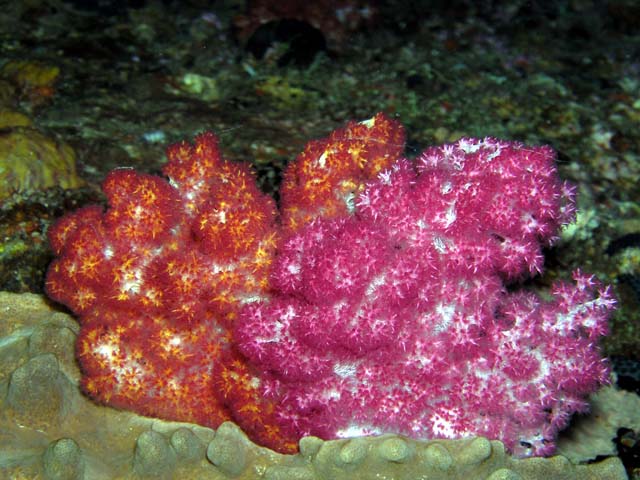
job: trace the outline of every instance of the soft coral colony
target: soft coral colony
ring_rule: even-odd
[[[480,435],[500,439],[518,456],[551,454],[557,432],[566,426],[572,414],[587,409],[586,396],[607,381],[609,371],[597,345],[615,303],[609,291],[591,276],[575,271],[572,282],[557,282],[545,297],[517,288],[517,283],[543,269],[542,248],[555,242],[561,226],[574,218],[574,188],[558,179],[552,149],[492,139],[466,139],[426,150],[414,162],[403,158],[404,132],[400,124],[380,113],[367,121],[349,124],[322,140],[311,141],[284,174],[279,213],[273,200],[257,189],[252,172],[246,166],[222,160],[214,134],[197,135],[194,145],[180,143],[169,147],[164,179],[126,169],[112,171],[103,184],[109,207],[88,206],[60,220],[50,231],[50,240],[57,257],[49,268],[46,285],[49,296],[73,309],[82,324],[76,352],[83,371],[82,388],[96,401],[148,415],[217,427],[225,419],[236,421],[254,441],[282,452],[293,452],[302,435],[332,438],[392,432],[419,438],[452,438]]]

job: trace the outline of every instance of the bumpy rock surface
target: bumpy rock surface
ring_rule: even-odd
[[[0,201],[17,192],[29,192],[57,186],[67,189],[77,188],[85,184],[76,173],[76,156],[72,147],[47,136],[35,129],[24,127],[16,127],[0,133]]]
[[[252,444],[238,427],[231,423],[224,423],[216,431],[196,425],[156,420],[95,405],[81,395],[78,389],[79,372],[73,357],[73,345],[78,328],[72,317],[54,310],[41,296],[26,294],[20,295],[0,293],[0,478],[43,478],[48,480],[161,479],[175,478],[301,480],[348,479],[374,475],[380,478],[479,479],[497,480],[536,479],[575,479],[614,480],[627,478],[620,461],[613,457],[595,464],[577,465],[563,456],[516,460],[507,455],[501,443],[481,438],[447,441],[442,440],[422,442],[391,435],[324,442],[316,437],[302,438],[298,455],[282,455]],[[590,457],[586,450],[571,457],[575,463]],[[608,416],[608,428],[617,428],[615,418]]]

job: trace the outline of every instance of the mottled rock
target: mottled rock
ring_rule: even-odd
[[[410,460],[414,450],[404,439],[395,437],[382,441],[378,446],[378,452],[381,457],[391,462],[404,462]]]
[[[215,437],[209,444],[207,450],[207,457],[219,470],[228,475],[234,477],[239,475],[247,466],[247,447],[251,445],[249,441],[242,431],[234,424],[230,422],[225,422],[217,429]]]
[[[437,443],[432,443],[424,449],[422,457],[426,468],[442,471],[447,471],[452,465],[454,460],[451,455],[445,447]]]
[[[75,389],[60,369],[55,355],[48,353],[34,357],[14,371],[10,378],[7,396],[7,403],[16,413],[23,425],[35,428],[45,428],[64,419],[73,403],[72,396]]]
[[[192,430],[183,427],[175,431],[170,438],[170,443],[180,460],[189,462],[201,460],[205,458],[207,448],[205,444],[194,434]]]
[[[348,441],[340,450],[336,459],[337,464],[345,466],[353,466],[357,465],[363,461],[367,455],[368,451],[368,443],[361,438],[355,438]]]
[[[264,478],[266,480],[315,480],[318,478],[309,467],[293,467],[276,465],[268,468],[265,473]]]
[[[301,439],[299,455],[282,455],[252,444],[238,427],[231,423],[222,424],[217,431],[191,424],[167,422],[99,406],[82,396],[77,384],[78,377],[67,372],[76,366],[73,361],[74,338],[77,328],[71,316],[53,310],[40,296],[0,293],[0,413],[0,478],[84,479],[88,480],[199,479],[340,480],[371,478],[466,480],[474,479],[505,480],[622,480],[627,478],[622,463],[615,457],[594,464],[575,465],[589,457],[590,449],[574,450],[572,462],[563,457],[517,460],[508,455],[500,442],[481,439],[418,441],[393,435],[325,441],[313,436]],[[596,445],[596,437],[610,442],[610,430],[621,422],[633,425],[638,421],[638,397],[628,392],[619,393],[604,394],[594,407],[601,428],[580,429],[575,441],[585,438]]]
[[[47,448],[44,454],[43,461],[43,469],[44,477],[48,480],[80,480],[84,478],[84,459],[80,447],[73,439],[63,438],[51,443]]]
[[[84,181],[76,173],[76,155],[72,147],[65,143],[49,137],[35,129],[26,127],[16,127],[6,131],[0,132],[0,199],[4,199],[17,192],[27,193],[57,186],[66,189],[77,188],[84,185]]]
[[[601,389],[590,398],[590,415],[577,418],[572,421],[571,428],[561,434],[558,444],[558,453],[566,457],[575,464],[590,458],[612,456],[616,455],[616,446],[612,440],[620,428],[627,428],[640,432],[640,398],[637,394],[616,388],[612,385]]]
[[[53,353],[60,363],[67,364],[73,362],[73,350],[69,350],[69,345],[73,345],[76,337],[75,333],[66,327],[49,323],[37,325],[29,338],[29,347],[28,352],[30,356],[34,356],[45,353]]]
[[[501,468],[490,475],[486,480],[522,480],[521,476],[515,472],[509,469],[505,468]]]
[[[28,353],[28,344],[29,340],[28,336],[14,336],[14,337],[6,340],[4,345],[0,352],[0,381],[7,380],[16,369],[28,361],[30,357]]]
[[[309,436],[307,437],[303,437],[299,442],[299,449],[301,457],[311,457],[317,454],[319,450],[324,442],[323,440],[317,437],[313,436]]]
[[[625,468],[619,458],[615,457],[611,457],[597,463],[582,467],[582,474],[584,479],[592,479],[613,480],[626,478]]]
[[[475,438],[463,449],[457,459],[461,463],[465,465],[476,465],[486,460],[491,456],[492,450],[491,442],[485,438]]]
[[[152,430],[141,433],[136,442],[133,464],[133,470],[139,475],[143,477],[160,478],[172,478],[172,474],[176,464],[177,456],[175,452],[165,437],[161,434]]]

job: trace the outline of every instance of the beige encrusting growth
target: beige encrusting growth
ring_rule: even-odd
[[[590,465],[576,465],[563,456],[517,460],[509,456],[500,442],[479,438],[450,441],[440,440],[425,442],[392,435],[378,437],[346,439],[326,442],[314,437],[302,438],[298,455],[282,455],[252,444],[237,426],[228,422],[221,425],[216,431],[196,425],[156,420],[95,405],[81,395],[77,387],[79,374],[72,352],[77,326],[72,317],[55,310],[39,295],[0,293],[0,454],[0,478],[42,478],[50,480],[155,479],[191,478],[214,479],[320,480],[361,478],[375,474],[380,478],[477,479],[500,480],[574,479],[615,480],[627,478],[621,463],[616,457]],[[573,462],[581,461],[580,454],[572,454]]]

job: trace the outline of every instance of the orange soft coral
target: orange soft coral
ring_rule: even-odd
[[[214,367],[232,354],[229,342],[229,329],[241,303],[264,296],[268,285],[267,274],[276,240],[274,201],[259,191],[248,167],[222,160],[214,134],[206,133],[196,137],[194,145],[182,142],[168,148],[169,161],[164,170],[169,180],[128,169],[117,170],[108,175],[103,185],[108,202],[106,212],[96,206],[86,207],[64,218],[50,229],[49,239],[57,257],[48,270],[46,289],[50,297],[66,305],[78,315],[81,325],[76,352],[83,371],[82,386],[87,394],[100,403],[173,420],[191,421],[214,427],[231,416],[219,399],[220,395],[214,388]]]
[[[401,124],[380,113],[370,119],[362,122],[350,122],[345,127],[332,132],[328,138],[309,142],[305,149],[289,167],[286,172],[281,190],[283,209],[282,213],[284,226],[291,230],[296,230],[318,216],[329,218],[344,215],[352,207],[351,203],[364,186],[365,182],[374,179],[377,174],[391,165],[402,154],[405,139],[404,130]]]

